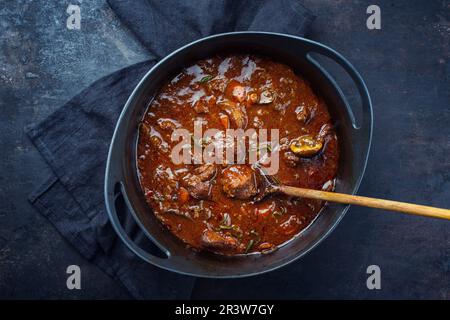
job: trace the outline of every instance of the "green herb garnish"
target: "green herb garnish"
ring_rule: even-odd
[[[269,177],[276,183],[276,184],[281,185],[281,183],[277,176],[273,175]]]
[[[165,201],[165,196],[158,193],[154,193],[151,197],[154,201],[161,202]]]
[[[225,225],[227,226],[231,225],[231,218],[229,214],[228,213],[224,213],[223,215],[222,222],[221,220],[220,225]]]
[[[250,251],[254,244],[254,241],[255,240],[251,239],[248,244],[246,248],[245,253],[248,253]]]
[[[213,79],[214,77],[210,75],[207,75],[200,79],[199,83],[206,83]]]
[[[261,145],[256,147],[252,145],[250,148],[251,151],[259,151],[265,149],[270,152],[272,151],[271,145],[269,144],[265,144],[267,145],[262,145],[261,147]]]
[[[272,215],[275,217],[279,217],[283,216],[286,212],[286,208],[285,207],[281,207],[281,209],[273,212]]]
[[[259,243],[261,239],[259,233],[252,229],[249,233],[251,235],[255,237],[257,239],[253,240],[251,241],[254,241],[254,243]]]
[[[221,225],[219,225],[219,230],[233,230],[234,228],[233,226]]]

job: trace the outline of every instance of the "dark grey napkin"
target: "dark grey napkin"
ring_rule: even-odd
[[[197,0],[193,1],[163,0],[158,1],[142,0],[134,2],[123,0],[107,0],[110,6],[124,23],[135,33],[138,38],[150,51],[154,55],[159,58],[183,45],[208,35],[233,31],[267,31],[292,34],[302,36],[307,32],[314,18],[311,12],[296,0]]]
[[[137,36],[156,58],[123,69],[99,80],[83,91],[42,122],[26,128],[27,134],[54,172],[30,197],[31,202],[84,257],[97,265],[109,275],[123,284],[134,298],[153,299],[189,298],[195,279],[159,269],[143,262],[129,251],[116,236],[108,220],[103,199],[103,182],[108,148],[116,121],[130,93],[138,82],[157,60],[176,48],[193,40],[215,33],[242,30],[259,30],[303,35],[315,17],[297,1],[279,0],[260,1],[256,0],[240,1],[227,0],[217,1],[177,1],[173,0],[159,1],[130,1],[108,0],[109,4],[119,17]],[[137,243],[147,240],[128,216],[124,222],[126,228]]]

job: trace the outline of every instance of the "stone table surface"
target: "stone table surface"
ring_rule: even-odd
[[[104,0],[43,1],[5,0],[0,6],[0,298],[102,298],[130,298],[122,287],[81,257],[27,201],[27,196],[48,173],[49,169],[23,132],[24,126],[43,119],[73,96],[98,78],[124,67],[147,59],[149,54],[120,22]],[[374,107],[374,136],[370,160],[359,194],[427,204],[450,208],[450,1],[376,1],[381,8],[382,30],[368,30],[366,26],[366,9],[372,1],[346,1],[306,0],[305,4],[317,15],[309,38],[322,42],[338,50],[351,61],[362,74],[371,93]],[[261,276],[236,280],[198,280],[192,298],[450,298],[450,222],[403,215],[365,208],[352,207],[339,226],[328,239],[304,258],[280,270]],[[83,273],[82,290],[66,289],[66,267],[72,264],[80,265]],[[67,7],[69,3],[81,5],[82,30],[66,29]],[[382,290],[368,290],[366,286],[366,267],[374,264],[381,267]]]

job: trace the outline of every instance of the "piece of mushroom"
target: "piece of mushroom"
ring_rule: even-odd
[[[204,247],[214,249],[220,249],[227,250],[236,248],[239,244],[238,240],[232,236],[223,234],[219,232],[207,229],[203,233],[201,237],[201,242]]]
[[[311,135],[303,135],[291,141],[290,146],[290,150],[295,154],[304,157],[310,157],[315,155],[321,150],[323,146],[323,142],[321,138],[316,138]]]

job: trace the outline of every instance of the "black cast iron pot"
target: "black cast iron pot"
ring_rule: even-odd
[[[366,85],[357,71],[343,56],[330,48],[319,43],[299,37],[265,32],[235,32],[212,36],[196,41],[177,50],[155,65],[142,79],[129,98],[119,118],[110,147],[107,164],[105,182],[105,198],[107,210],[112,224],[119,236],[134,253],[144,260],[159,267],[182,274],[204,277],[225,278],[234,278],[259,274],[276,269],[302,257],[324,239],[335,227],[343,217],[350,206],[330,203],[327,204],[313,223],[293,239],[282,246],[275,252],[268,254],[252,254],[227,257],[209,253],[197,253],[187,248],[184,243],[163,227],[153,214],[146,202],[138,180],[136,161],[136,152],[138,125],[151,100],[158,92],[162,85],[182,69],[197,60],[228,51],[262,54],[284,63],[309,80],[312,86],[326,101],[337,131],[340,147],[340,161],[335,191],[350,194],[356,193],[364,173],[371,142],[372,126],[372,106]],[[356,124],[354,115],[350,106],[338,85],[310,54],[322,55],[332,59],[344,69],[355,83],[361,98],[362,109],[360,123]],[[118,214],[119,209],[133,216],[139,226],[151,241],[161,250],[162,254],[156,255],[148,252],[137,245],[125,231]],[[119,199],[123,200],[125,205],[118,204]]]

